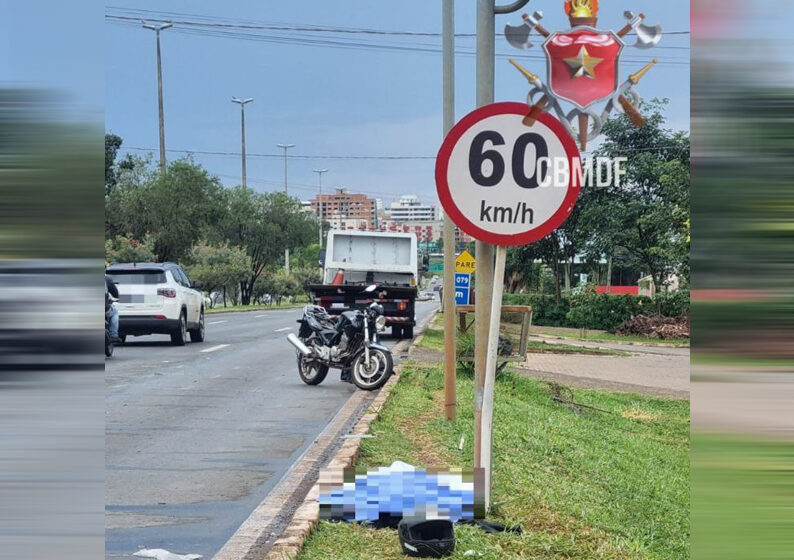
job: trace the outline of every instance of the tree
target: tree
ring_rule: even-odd
[[[187,159],[170,162],[165,173],[150,170],[143,160],[132,160],[134,164],[117,178],[117,183],[106,202],[106,235],[130,233],[137,238],[147,232],[152,232],[155,238],[154,250],[159,261],[177,261],[187,256],[193,244],[206,235],[209,229],[221,219],[223,212],[222,197],[223,189],[217,177],[211,176],[200,166]]]
[[[593,201],[582,209],[582,217],[593,230],[589,248],[592,253],[611,256],[618,252],[625,254],[629,263],[649,272],[658,291],[672,272],[688,276],[688,252],[689,186],[689,138],[687,134],[663,128],[664,122],[662,111],[665,102],[654,101],[641,106],[646,115],[646,124],[642,127],[634,127],[625,115],[608,121],[604,127],[605,140],[595,155],[610,157],[627,156],[626,178],[619,187],[615,182],[605,188],[588,188]]]
[[[238,284],[246,278],[251,266],[251,260],[244,250],[238,247],[231,247],[226,244],[212,245],[202,243],[193,247],[189,259],[191,263],[187,267],[189,274],[192,278],[201,282],[203,290],[209,293],[220,291]]]
[[[154,252],[154,236],[148,232],[140,239],[136,239],[132,236],[122,235],[106,240],[105,245],[105,259],[109,262],[125,263],[134,262],[151,262],[156,260]]]
[[[256,281],[268,267],[274,267],[283,262],[284,248],[296,249],[310,244],[318,236],[317,223],[310,214],[302,212],[298,201],[281,192],[260,194],[245,188],[238,187],[225,192],[225,214],[219,225],[217,233],[234,245],[244,247],[251,258],[251,270],[246,280],[241,283],[241,301],[245,305],[250,303]]]
[[[105,194],[108,195],[116,184],[117,180],[117,172],[115,168],[115,160],[118,152],[123,142],[122,138],[114,134],[105,133]]]
[[[311,298],[311,293],[310,286],[313,284],[318,284],[322,283],[322,268],[315,266],[306,267],[296,268],[293,273],[301,289],[307,297]]]

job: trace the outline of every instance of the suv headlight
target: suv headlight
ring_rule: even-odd
[[[378,331],[382,331],[385,329],[386,325],[386,319],[385,317],[381,315],[376,319],[375,324]]]

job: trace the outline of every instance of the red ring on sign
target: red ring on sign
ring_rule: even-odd
[[[436,160],[435,175],[437,192],[443,208],[452,221],[466,233],[478,240],[495,245],[506,246],[524,245],[541,239],[559,227],[567,218],[573,209],[578,198],[581,187],[578,183],[576,175],[572,171],[566,195],[560,207],[549,219],[528,231],[517,234],[501,234],[487,231],[479,227],[466,218],[453,201],[449,187],[447,176],[449,162],[453,149],[464,133],[475,124],[489,117],[505,114],[515,114],[523,117],[531,110],[527,104],[516,102],[500,102],[484,106],[473,111],[456,123],[447,135],[440,148]],[[578,147],[560,121],[545,111],[537,116],[536,120],[547,126],[561,142],[569,161],[569,169],[574,170],[573,160],[580,157]]]

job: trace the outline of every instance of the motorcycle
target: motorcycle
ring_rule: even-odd
[[[347,310],[334,318],[322,307],[311,305],[304,307],[298,334],[290,333],[286,339],[296,348],[299,375],[304,383],[317,386],[325,379],[330,368],[342,369],[342,380],[354,383],[358,388],[371,391],[384,385],[393,372],[393,358],[389,349],[378,343],[377,333],[384,330],[386,322],[382,305],[374,301],[364,310]],[[377,286],[369,286],[364,292],[371,293]]]

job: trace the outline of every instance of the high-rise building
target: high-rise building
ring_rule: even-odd
[[[311,208],[314,213],[321,215],[323,220],[330,223],[332,229],[367,229],[374,228],[377,220],[377,203],[375,199],[370,198],[363,194],[350,193],[346,188],[337,188],[334,193],[318,195],[311,200]]]
[[[399,222],[430,221],[434,221],[438,219],[437,211],[435,206],[427,204],[423,204],[416,195],[404,195],[396,202],[392,202],[388,211],[390,221]]]

